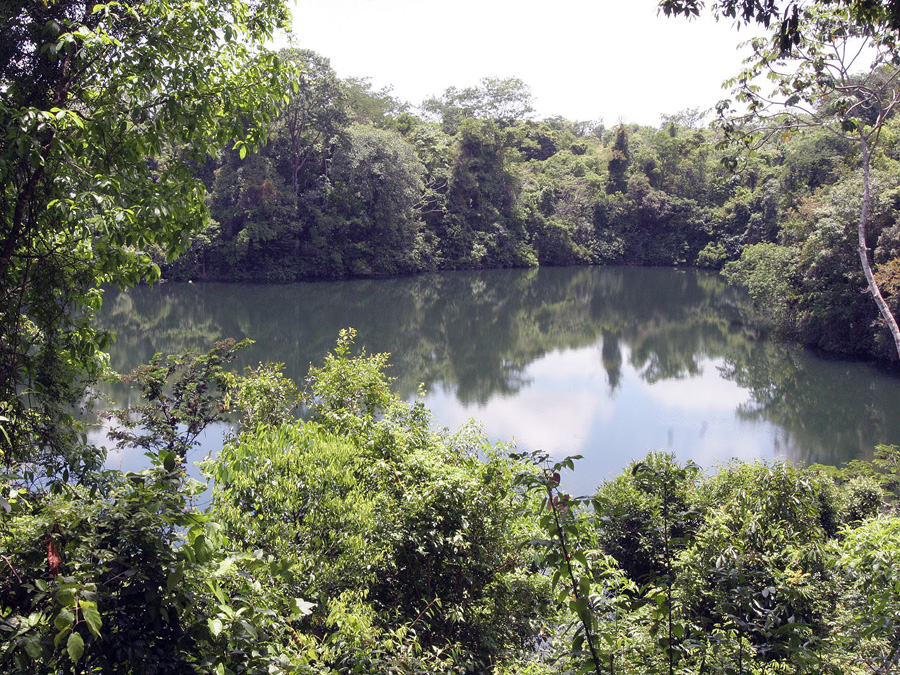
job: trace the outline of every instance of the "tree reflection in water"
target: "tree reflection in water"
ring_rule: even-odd
[[[770,339],[754,317],[745,295],[709,272],[663,268],[546,268],[435,274],[402,278],[285,285],[168,284],[107,294],[101,320],[119,335],[111,354],[112,366],[122,373],[150,358],[153,353],[208,349],[215,339],[251,337],[257,342],[243,354],[244,366],[265,360],[285,363],[285,373],[301,383],[310,364],[320,362],[342,328],[353,325],[359,332],[357,344],[371,353],[389,351],[397,392],[410,399],[424,383],[436,413],[454,408],[439,424],[451,424],[466,417],[483,417],[491,434],[491,416],[517,417],[498,426],[499,432],[511,431],[525,448],[563,452],[572,444],[530,440],[523,431],[545,416],[557,437],[572,433],[578,411],[616,419],[578,421],[582,455],[598,454],[597,446],[616,463],[661,447],[691,453],[693,445],[721,443],[721,452],[703,451],[701,459],[782,454],[797,461],[835,463],[869,453],[876,443],[900,442],[900,379],[872,365],[819,358],[808,351]],[[114,400],[127,401],[127,391],[118,385],[109,390]],[[561,377],[570,368],[582,384]],[[675,400],[675,406],[659,403],[664,396]],[[642,433],[655,425],[655,436]]]

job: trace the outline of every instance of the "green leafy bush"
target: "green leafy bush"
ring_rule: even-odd
[[[456,434],[435,433],[422,403],[406,404],[392,394],[384,371],[387,354],[351,356],[352,331],[345,331],[321,368],[311,368],[307,394],[313,421],[248,428],[206,466],[216,483],[211,515],[244,550],[258,550],[289,563],[298,582],[292,592],[316,602],[318,608],[302,629],[322,645],[320,665],[341,671],[353,662],[353,672],[379,672],[386,661],[401,660],[427,653],[439,656],[427,667],[486,669],[528,649],[537,636],[548,601],[546,580],[532,564],[529,550],[518,545],[531,537],[525,497],[514,489],[513,480],[522,467],[501,448],[493,448],[476,428],[465,428]]]

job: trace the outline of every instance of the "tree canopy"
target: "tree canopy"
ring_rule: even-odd
[[[756,23],[765,27],[776,26],[779,47],[784,51],[799,41],[803,30],[799,21],[801,12],[806,4],[803,0],[787,0],[783,2],[776,0],[721,0],[712,5],[712,11],[715,16],[729,18],[748,24]],[[900,0],[826,0],[819,5],[835,8],[845,8],[856,25],[871,28],[881,26],[895,32],[900,30]],[[667,16],[679,15],[690,17],[698,16],[705,6],[704,0],[659,0],[659,8]]]
[[[88,0],[64,0],[49,3],[6,1],[0,9],[4,35],[0,58],[0,417],[13,455],[25,455],[54,442],[52,432],[71,426],[54,424],[81,392],[78,382],[97,374],[99,353],[109,339],[91,324],[91,315],[101,301],[101,284],[129,284],[160,276],[150,254],[155,248],[171,259],[207,221],[204,188],[195,171],[213,151],[226,144],[234,144],[242,156],[261,142],[283,91],[279,57],[258,48],[289,20],[283,0],[194,2],[139,0],[101,4]]]
[[[223,370],[240,345],[226,339],[206,354],[158,355],[123,379],[139,388],[140,402],[105,417],[122,425],[109,435],[125,449],[146,451],[152,467],[137,473],[99,470],[103,451],[76,437],[69,410],[101,370],[109,336],[92,322],[106,285],[155,281],[162,265],[193,244],[192,265],[209,259],[290,281],[307,272],[370,275],[422,269],[604,261],[721,266],[726,260],[786,325],[821,334],[825,346],[859,340],[847,353],[872,350],[874,309],[858,300],[858,272],[848,241],[861,199],[858,249],[865,268],[870,245],[897,307],[900,204],[877,185],[899,182],[900,156],[893,63],[867,79],[827,80],[821,60],[777,82],[789,108],[805,100],[812,106],[777,129],[793,132],[820,114],[834,144],[771,136],[742,177],[726,171],[689,114],[655,129],[621,125],[610,135],[558,120],[532,122],[529,91],[519,80],[483,80],[480,89],[450,90],[435,104],[445,128],[406,112],[386,91],[338,79],[324,57],[294,49],[276,55],[260,48],[288,18],[283,0],[9,1],[0,6],[4,37],[0,50],[0,637],[0,671],[22,673],[372,674],[636,672],[888,672],[900,661],[900,553],[898,448],[881,445],[874,462],[832,471],[775,464],[729,465],[711,477],[655,452],[587,499],[562,492],[560,471],[575,464],[494,446],[475,428],[435,430],[423,402],[406,402],[391,391],[386,354],[353,356],[351,328],[299,388],[268,363],[239,375]],[[718,14],[780,25],[756,55],[767,67],[830,24],[807,25],[800,0],[722,0]],[[186,476],[187,455],[204,428],[228,409],[236,412],[236,428],[204,470],[216,483],[210,508],[202,513],[193,501],[204,488]],[[894,27],[894,1],[834,0],[854,28]],[[487,311],[446,324],[468,335],[505,314],[481,287]],[[509,378],[512,361],[497,357],[473,382]],[[870,167],[868,148],[883,130],[896,139]],[[665,12],[696,14],[700,0],[663,0]],[[677,357],[648,364],[647,375],[688,367]],[[641,337],[650,346],[667,325],[656,313]],[[616,371],[613,321],[601,357]],[[766,109],[752,88],[744,92],[754,115]],[[862,147],[862,197],[853,149],[856,138]],[[271,147],[250,157],[276,120]],[[205,196],[209,184],[217,223],[210,223]],[[550,310],[530,331],[551,330]],[[291,417],[302,396],[309,420]],[[568,300],[554,303],[570,322]]]
[[[456,88],[451,86],[439,97],[433,97],[423,103],[423,109],[441,120],[445,130],[449,133],[455,133],[465,118],[491,119],[504,123],[525,119],[533,112],[533,97],[527,84],[518,78],[487,77],[482,79],[477,87]]]
[[[874,187],[872,180],[873,157],[886,126],[900,100],[897,88],[896,39],[891,31],[867,28],[855,21],[851,9],[813,5],[797,12],[795,25],[799,31],[787,49],[779,39],[758,38],[750,41],[753,51],[744,70],[731,81],[738,101],[746,105],[746,113],[737,114],[722,103],[719,110],[727,134],[751,146],[762,138],[816,128],[822,129],[859,152],[862,177],[861,196],[856,227],[855,245],[869,294],[878,308],[881,321],[889,330],[896,351],[900,356],[900,329],[890,306],[883,296],[873,269],[872,251],[879,235],[869,231]],[[765,91],[759,83],[763,76],[772,83],[772,92]]]

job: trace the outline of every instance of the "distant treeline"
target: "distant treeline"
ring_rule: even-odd
[[[823,129],[772,139],[732,171],[731,152],[695,110],[664,118],[659,128],[571,121],[561,118],[533,120],[529,88],[517,79],[483,79],[478,87],[448,90],[423,104],[418,115],[386,89],[374,91],[367,80],[339,80],[326,59],[310,51],[290,50],[281,54],[302,70],[287,103],[272,127],[268,143],[256,155],[227,150],[197,169],[207,185],[213,224],[195,239],[187,254],[162,269],[169,279],[271,282],[405,274],[429,270],[589,264],[724,266],[731,279],[744,282],[781,331],[804,342],[844,355],[891,357],[891,343],[864,288],[854,242],[861,193],[856,149]],[[896,313],[900,270],[900,190],[900,127],[891,119],[876,163],[874,215],[868,233],[883,287]]]

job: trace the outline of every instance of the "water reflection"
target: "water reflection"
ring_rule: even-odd
[[[822,360],[807,351],[770,341],[752,317],[744,295],[709,273],[653,268],[546,268],[429,275],[399,279],[289,285],[164,285],[108,294],[101,319],[120,336],[111,355],[113,367],[124,372],[156,353],[208,348],[215,339],[252,337],[257,343],[241,357],[247,365],[263,360],[284,362],[286,374],[301,381],[311,362],[320,362],[343,326],[359,329],[358,345],[370,352],[389,351],[398,393],[409,399],[423,382],[438,424],[454,427],[471,416],[483,422],[491,438],[516,439],[522,448],[585,454],[575,487],[585,489],[650,450],[665,448],[708,466],[717,459],[785,456],[793,460],[835,463],[869,453],[877,442],[900,442],[900,379],[863,364]],[[117,388],[112,396],[124,402],[130,394]]]

